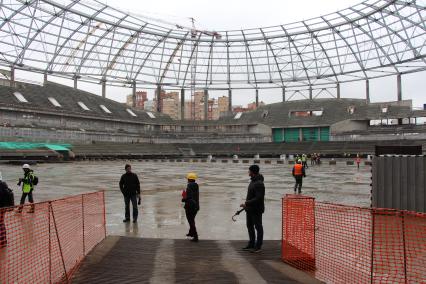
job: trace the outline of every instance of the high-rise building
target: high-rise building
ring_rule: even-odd
[[[159,108],[160,112],[167,114],[175,113],[175,111],[171,111],[170,107],[172,103],[171,101],[168,102],[168,105],[167,112],[165,111],[164,106],[164,101],[166,100],[173,100],[177,108],[179,107],[179,92],[170,92],[166,93],[163,89],[160,94],[160,99],[159,104],[160,102]],[[156,103],[155,105],[156,109],[157,109]]]
[[[257,109],[256,104],[255,102],[251,102],[253,103],[249,103],[247,106],[247,108],[250,112],[250,110],[255,110]],[[259,101],[259,106],[264,106],[265,104],[262,100],[260,103]]]
[[[219,117],[228,113],[229,98],[230,97],[224,96],[218,98],[218,113]]]
[[[162,100],[162,113],[169,115],[172,119],[178,119],[179,117],[179,101],[172,98],[166,98]]]
[[[144,109],[144,105],[147,100],[147,92],[145,91],[137,91],[136,94],[136,108],[140,109]],[[126,103],[129,106],[133,106],[133,99],[132,94],[128,95],[127,94]]]

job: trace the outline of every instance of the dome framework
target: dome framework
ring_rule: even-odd
[[[234,89],[255,89],[258,102],[258,89],[280,88],[283,92],[283,100],[289,99],[288,93],[306,92],[306,97],[312,99],[316,93],[327,92],[338,98],[340,97],[340,83],[366,81],[366,97],[369,101],[369,80],[389,76],[396,76],[398,81],[398,99],[401,99],[401,75],[425,70],[426,17],[425,0],[369,0],[340,11],[308,20],[288,24],[262,28],[211,32],[196,31],[163,22],[149,21],[143,17],[116,9],[96,1],[74,0],[2,0],[0,4],[0,65],[13,69],[20,69],[58,76],[82,81],[102,84],[103,96],[107,85],[122,86],[136,88],[156,88],[158,93],[162,88],[183,90],[192,89],[215,90],[228,90],[230,95]]]

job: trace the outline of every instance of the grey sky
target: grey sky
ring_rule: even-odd
[[[167,22],[180,24],[186,26],[191,26],[190,17],[195,18],[197,29],[218,31],[225,30],[238,30],[242,28],[256,28],[290,23],[311,18],[341,10],[361,2],[361,0],[305,0],[301,1],[283,0],[267,0],[263,1],[255,0],[167,0],[146,1],[126,0],[103,0],[102,2],[124,11],[146,16],[148,22],[150,18],[161,19]],[[419,107],[426,103],[423,92],[426,88],[425,72],[416,74],[404,75],[402,81],[404,99],[413,99],[413,106]],[[383,101],[396,100],[396,77],[391,77],[383,79],[370,80],[370,94],[373,101]],[[364,82],[349,84],[341,84],[341,97],[356,97],[361,98],[365,96],[365,87]],[[254,91],[235,91],[233,98],[235,104],[244,105],[254,100]],[[260,99],[267,103],[277,102],[281,100],[281,90],[260,90]],[[108,87],[107,96],[121,102],[125,102],[125,96],[130,93],[130,89]],[[101,89],[100,85],[79,84],[81,88],[100,94]],[[225,92],[211,92],[212,97],[216,97],[228,94]],[[149,97],[153,98],[153,91],[148,91]],[[70,86],[73,82],[67,82]]]

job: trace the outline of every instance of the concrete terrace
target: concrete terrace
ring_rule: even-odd
[[[90,252],[72,278],[72,283],[207,283],[317,283],[321,282],[304,273],[285,264],[280,260],[281,246],[280,241],[265,241],[262,252],[256,254],[240,250],[246,245],[246,241],[226,241],[200,240],[197,244],[183,239],[154,239],[127,237],[109,236]]]

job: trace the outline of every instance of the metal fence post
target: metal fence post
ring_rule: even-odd
[[[402,232],[403,250],[403,254],[404,272],[404,276],[405,282],[406,284],[408,283],[407,274],[407,257],[406,248],[405,231],[405,214],[404,212],[400,212],[401,218]]]
[[[105,200],[105,190],[102,190],[103,206],[103,217],[104,233],[104,238],[106,238],[106,233],[107,235],[106,228],[106,215]]]
[[[65,275],[65,282],[68,283],[69,283],[68,275],[67,273],[62,250],[57,227],[55,218],[52,204],[49,201],[49,206],[51,209],[52,216],[57,239],[58,243],[58,245],[60,253],[63,266]]]
[[[49,283],[52,283],[51,277],[52,278],[51,272],[52,260],[51,240],[51,216],[51,203],[49,200],[48,205],[48,235],[49,239],[48,243],[49,253]]]
[[[83,258],[85,255],[85,221],[84,204],[84,194],[81,195],[82,199],[82,236],[83,252]]]
[[[371,280],[370,283],[371,283],[375,282],[373,281],[374,277],[373,278],[374,272],[374,244],[375,226],[375,214],[376,214],[374,209],[370,209],[370,211],[372,215],[372,224],[371,241],[371,261],[370,276]]]

